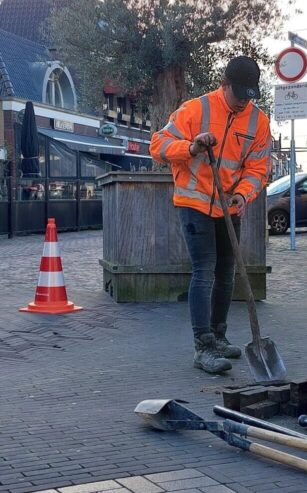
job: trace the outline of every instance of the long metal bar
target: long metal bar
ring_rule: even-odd
[[[244,423],[255,426],[259,428],[265,429],[278,432],[287,435],[307,439],[307,435],[298,432],[266,421],[256,418],[250,416],[224,407],[223,406],[215,405],[213,408],[214,413],[222,417],[231,419],[235,421]]]

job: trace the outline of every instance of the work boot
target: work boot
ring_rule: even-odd
[[[216,347],[215,337],[213,333],[204,333],[199,336],[194,338],[195,344],[194,367],[201,369],[209,373],[220,373],[231,369],[232,367],[231,363],[227,359],[223,358],[217,350]]]
[[[221,322],[216,328],[212,328],[212,332],[214,333],[216,341],[216,347],[220,355],[226,358],[239,358],[241,355],[241,349],[238,347],[231,344],[225,335],[227,329],[227,325]]]

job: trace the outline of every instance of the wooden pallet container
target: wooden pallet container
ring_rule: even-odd
[[[118,302],[143,302],[180,301],[187,300],[187,294],[191,273],[191,266],[185,243],[180,228],[180,223],[172,201],[173,191],[173,177],[167,173],[145,173],[111,172],[99,178],[99,182],[102,186],[103,204],[103,254],[99,262],[103,268],[103,288]],[[265,298],[265,267],[253,265],[251,276],[254,280],[260,276],[253,288],[257,294],[257,299]],[[236,279],[235,299],[237,293],[240,300],[240,281]],[[263,245],[257,253],[257,263],[259,260],[259,253],[263,255]]]

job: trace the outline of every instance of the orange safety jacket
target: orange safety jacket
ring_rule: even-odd
[[[271,136],[268,117],[255,105],[250,101],[242,112],[234,113],[228,105],[225,99],[222,87],[201,97],[186,102],[176,111],[171,116],[169,122],[163,129],[153,134],[150,146],[150,152],[154,160],[160,163],[170,163],[174,180],[174,193],[173,200],[175,206],[191,207],[213,217],[222,217],[223,213],[207,153],[201,153],[195,157],[191,156],[189,149],[196,136],[201,133],[210,132],[216,136],[217,144],[213,148],[223,188],[226,194],[240,193],[248,203],[255,199],[267,182],[271,167]],[[236,206],[228,208],[231,215],[236,213]]]

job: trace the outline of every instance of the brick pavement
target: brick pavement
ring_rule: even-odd
[[[0,493],[26,493],[48,490],[64,493],[80,493],[89,486],[72,489],[77,485],[99,484],[99,491],[107,491],[102,482],[113,481],[110,491],[151,493],[149,487],[166,491],[226,493],[263,492],[269,491],[307,493],[306,476],[301,472],[252,456],[231,447],[205,432],[190,432],[164,433],[146,429],[133,413],[136,403],[147,398],[182,398],[190,402],[189,407],[203,416],[213,419],[213,404],[222,404],[221,391],[224,384],[251,383],[251,377],[244,358],[235,362],[229,376],[211,376],[192,368],[192,342],[186,303],[170,304],[116,304],[102,289],[101,269],[98,265],[102,244],[100,231],[59,234],[63,265],[69,299],[85,307],[85,311],[61,316],[22,314],[16,310],[33,300],[43,243],[43,236],[18,237],[11,240],[0,237],[1,308],[0,323]],[[270,239],[267,264],[273,266],[273,273],[268,278],[268,301],[258,303],[260,321],[264,335],[268,334],[277,343],[287,366],[289,378],[306,377],[306,301],[305,266],[307,262],[307,233],[297,234],[297,252],[289,251],[289,236]],[[234,342],[242,345],[251,340],[246,305],[238,302],[232,305],[230,316],[230,334]],[[286,424],[303,432],[290,418]],[[166,472],[169,476],[152,476]],[[186,473],[194,476],[185,479]]]

